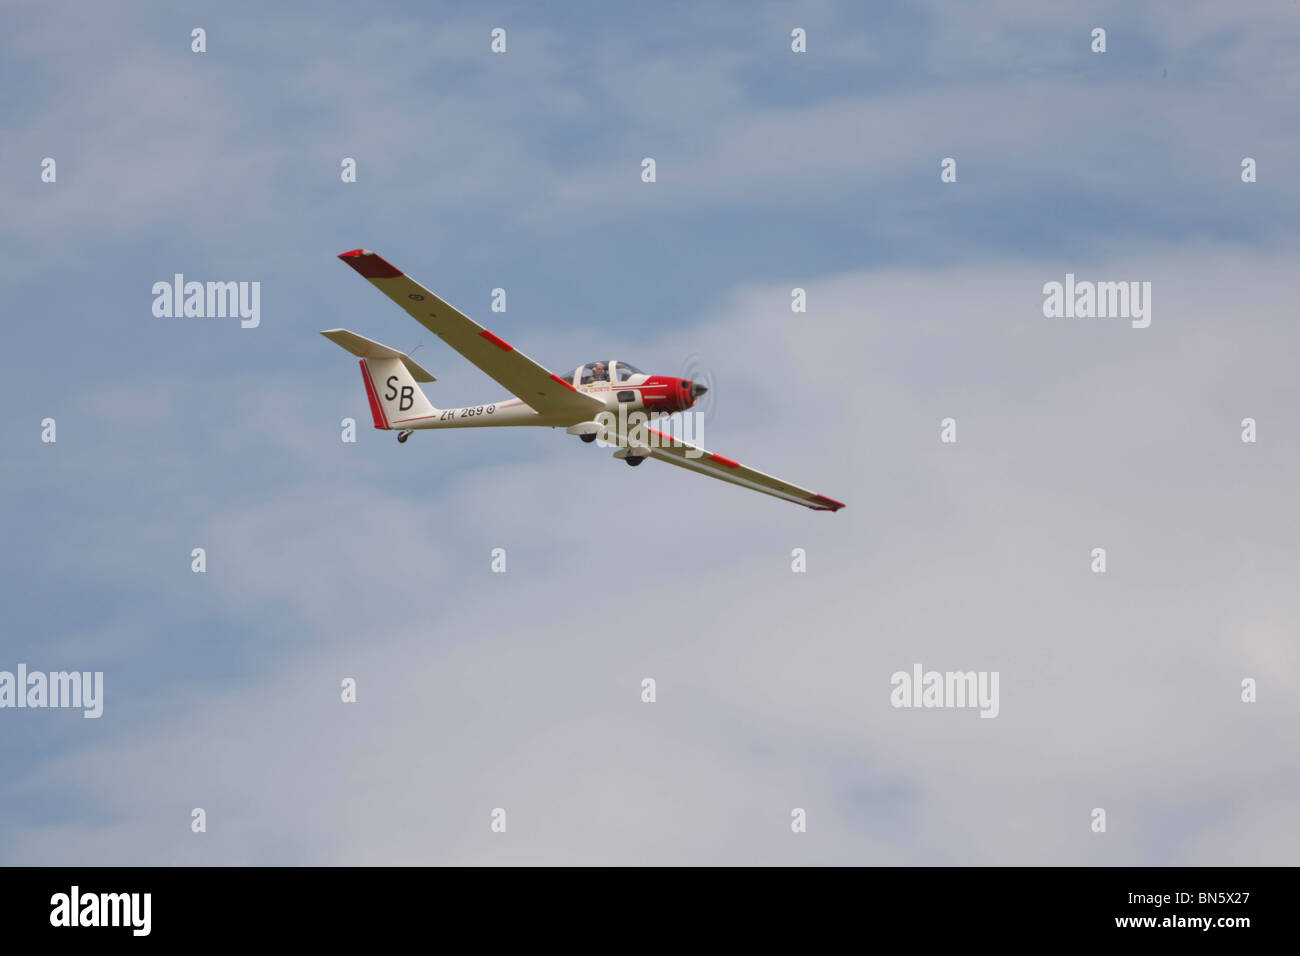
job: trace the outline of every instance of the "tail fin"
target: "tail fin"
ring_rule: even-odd
[[[431,418],[439,412],[428,400],[416,382],[434,382],[434,377],[403,353],[344,330],[336,329],[321,333],[360,358],[360,362],[375,429],[404,429],[417,420]]]
[[[379,429],[402,429],[410,427],[414,421],[435,417],[438,411],[429,401],[400,359],[390,358],[361,358],[360,363],[375,427]]]

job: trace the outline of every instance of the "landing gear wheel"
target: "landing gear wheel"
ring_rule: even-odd
[[[597,435],[593,433],[591,434],[584,434],[580,435],[583,442],[588,443],[592,442],[596,439]]]
[[[628,456],[624,459],[629,466],[639,466],[644,461],[643,457]]]
[[[398,443],[405,443],[412,433],[412,430],[404,430],[399,433],[398,438]]]

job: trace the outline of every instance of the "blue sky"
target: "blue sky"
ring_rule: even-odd
[[[1278,4],[1043,4],[979,4],[489,5],[327,4],[290,10],[254,4],[8,5],[0,61],[0,190],[7,348],[2,668],[104,670],[106,715],[0,710],[0,860],[13,863],[782,862],[887,863],[1297,863],[1296,813],[1295,450],[1298,14]],[[356,246],[374,249],[544,364],[558,370],[610,355],[671,375],[694,361],[712,376],[708,447],[850,503],[843,513],[817,514],[653,464],[634,471],[558,432],[417,434],[406,446],[371,428],[355,361],[316,333],[339,325],[416,354],[439,379],[427,392],[442,407],[499,398],[499,389],[333,258]],[[1004,704],[997,720],[889,709],[889,674],[918,662],[941,669],[1000,669]],[[1041,286],[1066,274],[1154,283],[1153,325],[1043,319]],[[191,279],[261,282],[261,324],[153,317],[151,286],[179,272]],[[808,808],[810,832],[791,840],[789,809]],[[1096,805],[1116,822],[1103,837],[1086,828]],[[1105,578],[1087,572],[1097,545],[1112,554]],[[487,812],[508,808],[509,834],[490,834]],[[939,420],[958,419],[958,445],[938,443]],[[1245,676],[1260,680],[1259,704],[1236,699]],[[809,313],[790,314],[791,287],[808,289]],[[1238,441],[1244,416],[1261,422],[1258,444]],[[358,679],[358,704],[338,702],[342,677]],[[190,548],[207,548],[209,572],[190,573]],[[208,809],[209,833],[189,833],[194,806]],[[508,53],[489,53],[492,28],[507,29]],[[640,703],[644,676],[659,681],[660,701]],[[1093,27],[1108,29],[1108,52],[1089,52]],[[338,440],[345,416],[360,424],[356,445]],[[792,28],[808,30],[808,53],[790,52]],[[58,420],[57,444],[39,442],[43,418]],[[508,290],[508,312],[489,311],[492,288]],[[508,573],[489,572],[494,547],[508,551]],[[1257,159],[1259,182],[1240,182],[1244,156]],[[640,182],[642,157],[656,158],[658,182]],[[342,158],[358,160],[358,182],[340,182]],[[938,163],[951,155],[959,180],[941,184]],[[191,28],[207,30],[207,53],[190,52]],[[789,572],[794,547],[808,552],[807,574]],[[58,182],[40,182],[45,156],[56,158]]]

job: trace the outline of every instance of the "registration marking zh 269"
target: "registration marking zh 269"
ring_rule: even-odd
[[[458,418],[468,418],[480,415],[490,415],[494,413],[496,409],[496,404],[490,404],[485,406],[477,406],[443,410],[441,413],[439,420],[450,420]]]

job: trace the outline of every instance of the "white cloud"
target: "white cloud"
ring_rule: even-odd
[[[238,568],[214,581],[254,631],[263,601],[287,607],[316,646],[242,687],[187,700],[159,688],[159,721],[147,727],[113,723],[112,686],[103,721],[116,740],[33,767],[19,792],[92,792],[104,822],[25,827],[13,840],[12,863],[704,862],[1261,864],[1299,862],[1294,693],[1295,554],[1294,328],[1282,315],[1297,291],[1287,252],[1257,259],[1214,248],[1077,264],[1077,271],[1153,280],[1156,309],[1151,329],[1041,317],[1042,266],[873,272],[825,279],[810,289],[810,313],[792,316],[784,286],[745,288],[695,326],[646,344],[644,368],[691,347],[715,363],[728,390],[711,448],[848,501],[845,512],[820,515],[651,463],[633,471],[558,433],[536,461],[495,464],[489,450],[519,436],[485,432],[478,461],[414,489],[415,448],[326,496],[316,473],[289,479],[261,504],[222,509],[212,523]],[[1002,675],[1001,715],[891,709],[888,675],[915,662],[938,669],[997,669]],[[1236,439],[1240,416],[1267,422],[1256,447]],[[1087,555],[1097,544],[1110,549],[1110,573],[1091,575]],[[360,703],[338,703],[341,677],[359,678]],[[959,444],[940,446],[938,420],[958,418]],[[211,833],[189,833],[189,807],[207,808]],[[1259,704],[1237,701],[1244,676],[1260,681]],[[489,810],[508,809],[509,834],[489,833]],[[789,833],[790,809],[809,810],[808,835]],[[435,456],[456,436],[429,435],[417,454]],[[790,548],[808,549],[808,574],[789,573]],[[1089,811],[1108,808],[1110,832],[1089,833]],[[507,574],[489,572],[490,547],[509,550]],[[641,704],[638,682],[656,677],[660,702]]]

